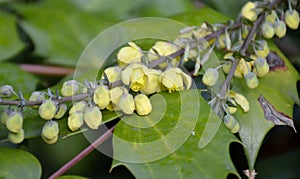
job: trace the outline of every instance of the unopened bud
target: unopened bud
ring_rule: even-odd
[[[262,77],[266,75],[269,71],[269,66],[265,58],[258,58],[258,59],[254,61],[255,73],[258,75],[256,76]]]
[[[98,87],[94,92],[93,99],[95,104],[97,104],[97,106],[101,109],[103,109],[107,107],[110,101],[109,92],[108,88],[106,86],[102,86],[102,85]]]
[[[8,118],[6,122],[6,126],[8,130],[14,133],[17,133],[21,131],[23,124],[23,116],[21,112],[11,112],[8,117]]]
[[[12,111],[13,110],[8,109],[4,109],[2,112],[0,118],[1,116],[1,123],[4,125],[6,125],[7,119],[8,119],[10,114]]]
[[[69,109],[69,114],[71,114],[75,112],[83,112],[87,104],[85,101],[81,101],[74,103],[70,110]]]
[[[83,116],[83,112],[74,112],[70,114],[67,120],[68,122],[68,126],[71,131],[75,131],[79,129],[83,124],[84,123]]]
[[[238,122],[235,118],[235,117],[229,114],[226,114],[224,117],[224,123],[229,130],[230,128],[230,131],[234,134],[238,132],[239,132],[240,127]]]
[[[246,83],[249,88],[253,89],[257,87],[259,83],[258,79],[255,73],[251,72],[249,72],[245,75],[244,79],[245,78]]]
[[[40,105],[39,110],[39,114],[42,118],[46,120],[50,120],[54,118],[55,115],[57,110],[57,106],[55,102],[51,100],[46,100]]]
[[[284,21],[280,20],[279,20],[275,22],[274,27],[275,33],[277,37],[281,38],[285,36],[286,34],[286,32],[287,28],[286,30],[286,25]]]
[[[242,16],[253,22],[254,21],[257,19],[257,15],[258,15],[256,11],[255,12],[256,6],[256,4],[252,2],[248,2],[242,7],[241,14]]]
[[[25,134],[23,129],[20,130],[20,131],[16,133],[10,132],[8,134],[8,138],[11,143],[17,144],[21,143],[24,139],[25,138]]]
[[[59,119],[63,117],[67,110],[67,105],[65,103],[61,103],[63,104],[58,105],[58,109],[54,117],[55,119]]]
[[[258,57],[265,58],[267,57],[270,51],[268,44],[265,40],[260,40],[256,42],[259,44],[258,48],[255,49],[255,52]]]
[[[299,24],[299,13],[295,10],[287,10],[285,13],[285,19],[284,19],[288,27],[295,30],[298,28]]]
[[[266,21],[262,24],[262,33],[265,38],[269,39],[273,38],[273,37],[275,33],[275,31],[272,24],[270,22]]]
[[[79,83],[75,80],[71,80],[64,82],[62,87],[61,90],[62,96],[66,96],[66,97],[75,95],[76,94],[79,92]]]
[[[29,100],[30,101],[41,101],[45,100],[45,96],[44,92],[41,92],[36,91],[32,92],[30,97]],[[39,106],[40,105],[34,105],[36,106],[32,106],[32,107],[37,109]]]
[[[52,139],[47,139],[45,136],[41,135],[42,138],[44,142],[46,142],[48,144],[55,144],[53,143],[57,142],[58,138],[58,135]]]
[[[151,110],[152,112],[152,107],[151,103],[149,99],[146,95],[142,94],[139,94],[135,96],[134,99],[136,112],[140,115],[141,115],[141,116],[150,114]]]
[[[202,81],[205,85],[210,86],[211,86],[215,85],[218,79],[218,77],[219,75],[217,70],[213,68],[208,68],[205,73],[202,79]]]
[[[274,9],[273,11],[272,9],[271,13],[266,16],[266,21],[271,22],[269,23],[274,23],[277,17],[277,15]]]
[[[8,98],[12,96],[13,88],[11,85],[2,85],[4,86],[0,86],[0,93],[1,97],[6,98]]]
[[[90,127],[92,129],[99,129],[97,128],[101,125],[102,119],[102,114],[99,108],[95,106],[91,106],[93,107],[86,107],[84,114],[84,120],[88,127]]]
[[[57,135],[58,137],[59,129],[57,121],[54,121],[50,120],[52,121],[47,121],[44,125],[42,129],[42,133],[41,135],[48,139],[52,139],[56,137]]]
[[[126,93],[124,94],[120,97],[118,104],[117,103],[117,107],[124,113],[127,114],[131,114],[133,113],[135,109],[135,105],[133,97],[130,93]]]

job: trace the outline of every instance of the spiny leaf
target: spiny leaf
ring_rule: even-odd
[[[237,140],[224,125],[220,126],[215,136],[205,148],[198,148],[199,139],[206,134],[203,133],[204,128],[209,127],[207,124],[208,120],[213,123],[220,120],[215,113],[210,113],[210,108],[196,90],[189,90],[178,93],[163,93],[155,95],[150,98],[154,108],[151,116],[145,117],[134,116],[123,119],[117,126],[114,132],[113,142],[114,150],[114,159],[112,168],[120,165],[124,165],[138,178],[225,178],[230,173],[237,174],[229,155],[229,144]]]

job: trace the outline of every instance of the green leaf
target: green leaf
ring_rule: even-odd
[[[25,72],[16,65],[8,63],[1,63],[0,74],[0,85],[4,85],[6,84],[11,85],[13,86],[15,91],[17,92],[20,90],[21,90],[25,98],[26,97],[29,95],[26,93],[30,93],[36,89],[36,86],[39,81],[37,78],[30,74],[26,72]]]
[[[212,141],[204,148],[200,149],[198,146],[200,138],[205,135],[203,132],[204,128],[208,127],[208,119],[213,123],[220,120],[215,113],[210,113],[210,108],[197,91],[198,90],[189,90],[178,93],[162,93],[154,95],[150,98],[153,108],[151,115],[144,117],[137,116],[137,115],[124,118],[118,124],[114,132],[113,140],[114,154],[113,168],[119,165],[125,165],[133,174],[136,178],[225,178],[230,173],[237,174],[229,155],[229,144],[237,140],[222,123]]]
[[[27,179],[40,178],[41,176],[41,166],[38,160],[31,154],[23,150],[19,149],[10,148],[4,147],[0,147],[0,178],[18,179],[22,178],[23,179]]]
[[[15,3],[14,7],[21,13],[24,18],[20,23],[21,27],[26,31],[32,39],[35,45],[35,54],[50,58],[47,62],[54,64],[74,66],[79,58],[81,53],[85,47],[100,31],[110,23],[102,17],[98,17],[80,10],[80,9],[67,1],[53,0],[45,0],[32,4],[21,4]]]
[[[276,110],[283,113],[288,116],[292,118],[293,114],[293,106],[294,102],[299,103],[299,99],[296,87],[296,83],[299,78],[299,74],[297,72],[289,62],[274,44],[270,44],[271,49],[273,50],[283,59],[287,69],[277,69],[271,72],[262,78],[259,79],[259,84],[258,88],[253,89],[249,89],[246,85],[244,80],[236,78],[234,80],[233,86],[233,90],[242,94],[247,98],[250,104],[250,111],[247,113],[243,113],[242,110],[238,110],[238,111],[235,115],[240,124],[241,128],[239,134],[244,145],[249,164],[250,170],[254,170],[257,155],[264,138],[267,133],[274,125],[271,121],[266,120],[261,106],[258,101],[258,97],[262,95],[273,105]],[[289,129],[293,130],[292,128]]]
[[[2,27],[0,31],[0,61],[5,60],[15,55],[22,50],[25,46],[25,44],[21,42],[20,38],[18,36],[16,22],[16,17],[12,16],[13,15],[6,14],[0,11],[0,26]]]

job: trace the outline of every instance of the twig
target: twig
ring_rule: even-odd
[[[21,64],[20,66],[22,70],[26,71],[30,73],[41,75],[56,76],[64,76],[70,74],[74,72],[74,69],[72,68],[63,67],[53,66],[42,65],[30,64]]]
[[[90,153],[97,147],[104,142],[111,136],[112,136],[113,131],[116,126],[114,126],[111,128],[102,135],[76,156],[74,158],[64,165],[62,167],[49,177],[49,179],[53,179],[63,174],[80,161],[86,156]]]
[[[228,90],[230,84],[234,75],[234,73],[237,67],[240,60],[239,59],[235,59],[237,60],[233,61],[232,65],[228,74],[222,86],[221,91],[218,96],[218,99],[216,103],[213,107],[213,109],[221,118],[223,115],[222,104],[222,100],[225,99],[227,90]],[[245,55],[245,53],[253,38],[257,30],[258,26],[262,23],[265,18],[265,16],[264,14],[260,14],[260,15],[253,25],[240,50],[239,49],[240,54]],[[268,8],[272,8],[278,4],[281,3],[282,0],[276,0],[270,4]]]

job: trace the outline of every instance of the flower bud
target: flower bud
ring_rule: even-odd
[[[242,16],[247,19],[253,22],[254,21],[257,19],[257,15],[258,15],[256,11],[255,12],[256,6],[256,4],[252,2],[248,2],[242,7],[241,14]]]
[[[177,51],[178,49],[178,47],[174,44],[169,42],[161,41],[157,41],[153,47],[149,50],[148,54],[148,58],[150,62],[159,59],[159,56],[167,56]],[[165,62],[160,64],[159,63],[159,67],[163,69],[165,69],[167,66],[167,62]],[[178,61],[178,59],[172,59],[172,65],[175,66]],[[158,54],[155,53],[157,52]]]
[[[250,62],[246,62],[243,58],[241,59],[240,60],[236,69],[234,73],[234,77],[235,76],[239,78],[243,78],[245,75],[246,74],[249,72],[250,72],[251,67],[251,63]]]
[[[75,103],[74,103],[70,110],[69,109],[69,114],[71,114],[77,112],[83,112],[86,106],[87,105],[85,101],[80,101]]]
[[[57,110],[57,106],[55,102],[51,100],[44,100],[42,104],[40,105],[39,110],[39,114],[42,118],[46,120],[50,120],[54,118],[55,115]]]
[[[71,131],[75,131],[79,129],[83,124],[84,123],[83,116],[83,112],[76,112],[78,111],[71,113],[68,118],[67,120],[68,122],[68,126]]]
[[[265,40],[259,40],[257,41],[256,41],[259,46],[257,47],[259,48],[254,49],[255,52],[258,57],[265,58],[267,57],[270,51],[268,44]]]
[[[141,59],[143,55],[142,51],[135,43],[131,42],[128,43],[129,46],[124,47],[120,49],[117,55],[118,62],[120,66],[129,65],[127,64],[133,63],[137,63],[141,62]]]
[[[8,130],[14,133],[17,133],[21,131],[23,124],[23,116],[21,112],[15,112],[15,111],[10,113],[6,122],[6,126]]]
[[[32,92],[30,97],[29,100],[30,101],[41,101],[45,100],[45,96],[44,92],[41,92],[36,91]],[[40,105],[31,106],[34,108],[37,109],[39,106]]]
[[[251,72],[249,72],[245,75],[244,79],[245,78],[246,83],[249,88],[253,89],[257,87],[259,83],[258,79],[255,73]]]
[[[265,38],[269,39],[273,38],[273,37],[275,33],[275,31],[272,24],[270,22],[266,21],[262,24],[262,33]]]
[[[274,27],[275,33],[277,37],[281,38],[285,36],[286,34],[286,32],[287,28],[286,30],[286,25],[284,21],[280,20],[279,20],[275,22]]]
[[[24,140],[25,136],[24,130],[22,128],[20,131],[16,133],[10,132],[8,134],[8,138],[10,142],[14,144],[18,144],[22,142]]]
[[[0,86],[0,93],[1,97],[6,98],[8,98],[12,96],[13,88],[11,85],[2,85],[4,86]]]
[[[275,11],[276,10],[272,10],[270,14],[266,15],[266,21],[268,21],[268,22],[273,24],[275,21],[277,17],[277,15]]]
[[[112,103],[112,104],[117,105],[121,96],[125,93],[128,93],[128,90],[126,88],[118,86],[119,87],[112,88],[110,91],[110,99]]]
[[[160,70],[150,69],[146,72],[147,78],[145,86],[140,91],[145,94],[152,94],[156,92],[160,92],[161,90],[160,75],[161,77],[162,72]]]
[[[160,79],[163,86],[164,87],[170,92],[183,90],[185,89],[189,89],[191,86],[191,77],[183,72],[180,68],[174,67],[170,68],[167,69],[167,70],[163,72]]]
[[[76,95],[74,94],[78,94],[79,90],[79,83],[75,80],[71,80],[64,82],[61,89],[62,96],[67,96],[65,97]]]
[[[109,92],[108,88],[106,86],[102,86],[102,85],[98,87],[94,92],[93,99],[95,104],[101,109],[103,109],[107,107],[110,101]]]
[[[205,85],[210,86],[211,86],[215,85],[218,79],[218,77],[219,75],[217,70],[213,68],[208,68],[205,73],[202,79],[202,81]]]
[[[85,110],[84,115],[83,117],[85,122],[88,126],[89,127],[92,129],[99,129],[97,128],[101,125],[102,119],[102,114],[98,107],[94,106],[92,107],[86,107]]]
[[[244,112],[248,112],[250,109],[249,103],[245,96],[244,96],[241,94],[237,93],[233,91],[230,91],[229,94],[230,98],[233,98],[236,102],[243,110]]]
[[[115,67],[110,67],[105,69],[104,72],[105,75],[110,83],[111,83],[121,80],[122,69],[118,66],[113,66]],[[104,78],[104,74],[102,78],[103,80]]]
[[[226,105],[226,112],[230,113],[228,114],[233,114],[237,111],[236,102],[231,99],[230,102],[235,106],[232,106]]]
[[[129,115],[133,113],[135,109],[135,105],[133,97],[130,93],[127,93],[123,94],[120,98],[118,103],[117,106],[122,112]]]
[[[58,109],[54,117],[55,119],[59,119],[63,117],[67,110],[67,105],[63,103],[59,105],[58,104]]]
[[[146,95],[142,94],[139,94],[134,97],[135,107],[137,114],[141,115],[142,116],[150,114],[150,113],[152,110],[152,106],[150,100]]]
[[[9,117],[10,113],[12,113],[12,110],[8,109],[4,109],[1,114],[0,119],[1,117],[1,123],[4,125],[6,125],[7,120]]]
[[[265,58],[258,58],[258,59],[254,61],[254,63],[255,73],[258,75],[256,76],[262,77],[266,75],[269,71],[269,66]]]
[[[295,10],[287,10],[285,13],[285,19],[284,19],[286,23],[287,26],[292,29],[296,30],[298,28],[299,24],[299,13]]]
[[[234,134],[238,132],[239,132],[240,127],[238,122],[235,118],[235,117],[229,114],[226,114],[223,119],[224,123],[229,130],[230,128],[230,131]]]
[[[130,88],[134,91],[136,92],[140,90],[145,87],[146,81],[147,81],[147,77],[146,73],[147,73],[149,69],[144,65],[138,64],[130,64],[122,73],[122,81],[125,85],[129,85],[130,83]]]
[[[47,139],[45,136],[41,135],[42,138],[44,142],[46,142],[48,144],[55,144],[53,143],[57,142],[58,138],[58,135],[52,139]]]
[[[57,121],[49,120],[51,121],[47,121],[44,125],[42,129],[42,131],[41,135],[48,139],[52,139],[56,137],[57,135],[58,137],[59,129]]]
[[[231,63],[228,63],[224,64],[222,68],[225,74],[228,74],[231,68],[232,64]]]

